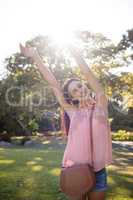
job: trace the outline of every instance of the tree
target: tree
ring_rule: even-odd
[[[5,65],[8,71],[8,76],[0,82],[0,104],[1,102],[0,115],[1,131],[6,130],[9,132],[16,132],[18,129],[19,135],[22,129],[27,130],[31,121],[39,122],[43,114],[49,110],[55,112],[59,112],[58,108],[59,105],[50,88],[45,80],[43,80],[35,65],[32,60],[24,57],[18,52],[5,59]],[[110,103],[113,107],[110,111],[111,116],[115,119],[116,112],[118,113],[124,118],[129,115],[128,110],[133,107],[132,96],[133,75],[130,73],[124,73],[119,76],[112,73],[111,69],[125,66],[131,64],[131,59],[125,56],[126,46],[124,50],[120,44],[120,42],[116,47],[113,42],[99,33],[91,33],[87,31],[79,31],[75,33],[76,42],[75,45],[79,45],[79,47],[86,62],[91,63],[91,68],[103,85],[106,93],[110,99]],[[72,58],[67,49],[63,48],[58,48],[52,40],[52,39],[47,36],[41,36],[41,35],[27,41],[27,44],[36,48],[44,61],[47,60],[50,68],[62,85],[66,78],[77,76],[80,78],[84,79],[78,67],[72,67]],[[11,106],[5,99],[7,92],[9,100],[14,104],[19,106]],[[130,34],[130,44],[132,41],[131,32]],[[123,108],[127,110],[124,114]],[[129,101],[125,101],[127,97]],[[129,48],[128,43],[126,48]]]

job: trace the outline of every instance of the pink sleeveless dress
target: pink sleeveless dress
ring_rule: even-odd
[[[93,106],[91,104],[90,106],[86,108],[82,108],[79,110],[66,110],[66,111],[70,118],[70,125],[67,142],[62,161],[62,167],[67,167],[71,166],[76,163],[86,163],[90,164],[93,168],[95,172],[98,171],[103,168],[112,163],[112,147],[111,132],[110,125],[108,119],[108,113],[105,113],[102,108],[98,106],[95,103],[94,108],[94,110],[92,110]],[[93,112],[92,123],[92,127],[91,129],[90,117],[91,116],[91,112]],[[91,138],[91,131],[92,129],[92,141]],[[92,142],[92,147],[91,144],[91,140]]]

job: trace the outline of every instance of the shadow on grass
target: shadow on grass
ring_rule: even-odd
[[[24,148],[25,149],[19,148],[13,149],[5,149],[0,153],[2,154],[0,166],[0,186],[1,184],[0,191],[0,199],[5,200],[42,200],[63,200],[67,199],[64,194],[60,191],[59,186],[60,163],[62,156],[63,152],[58,150],[59,151],[49,151]],[[9,162],[13,160],[15,162]]]
[[[132,192],[133,190],[133,186],[132,179],[133,181],[133,176],[128,174],[126,175],[123,173],[125,172],[121,173],[118,171],[114,170],[114,171],[110,169],[109,171],[108,169],[108,185],[109,187],[107,192],[107,196],[109,199],[109,197],[116,200],[120,198],[122,200],[131,198],[132,200],[133,196]]]
[[[108,183],[109,187],[107,192],[107,196],[109,199],[116,200],[128,200],[133,199],[133,171],[132,162],[133,164],[132,155],[133,155],[131,151],[129,151],[129,149],[125,147],[121,147],[117,146],[114,148],[113,149],[113,161],[114,161],[113,165],[109,166],[107,172],[108,170]]]
[[[1,149],[0,154],[0,161],[1,159],[0,168],[0,198],[3,200],[65,200],[69,199],[60,191],[59,184],[59,180],[60,166],[65,146],[65,142],[58,139],[43,144],[43,148],[22,148]],[[107,168],[108,176],[108,183],[109,187],[107,193],[107,200],[128,200],[133,198],[132,193],[132,184],[133,176],[131,166],[131,151],[120,148],[114,147],[113,152],[114,164]]]

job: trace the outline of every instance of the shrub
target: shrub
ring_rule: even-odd
[[[125,141],[133,141],[133,132],[126,132],[126,130],[118,130],[118,131],[113,133],[112,136],[112,140]]]
[[[3,141],[11,143],[11,138],[9,134],[5,131],[4,130],[2,134],[1,132],[0,139],[0,141]]]
[[[23,145],[25,144],[25,142],[30,140],[32,139],[28,136],[24,136],[26,137],[23,137],[20,144]]]
[[[30,131],[34,131],[38,130],[38,126],[39,128],[38,124],[35,119],[34,119],[30,120],[30,122],[28,124],[28,128]]]

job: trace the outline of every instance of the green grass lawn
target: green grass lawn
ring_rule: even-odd
[[[44,144],[44,148],[40,149],[30,148],[22,148],[18,147],[12,148],[0,148],[0,200],[63,200],[67,199],[63,193],[59,189],[59,184],[60,164],[62,159],[63,153],[63,149],[55,147],[57,145],[53,144],[55,148],[51,148],[52,146],[52,142],[51,145]],[[132,171],[130,162],[131,154],[130,152],[115,151],[113,153],[115,163],[107,168],[108,175],[108,180],[109,188],[107,194],[107,200],[132,200],[133,196],[131,196],[132,188],[133,173]]]

